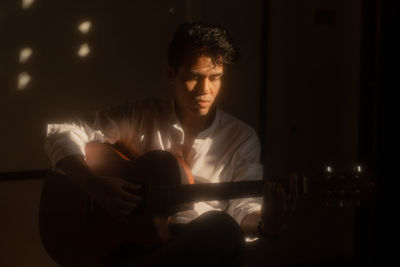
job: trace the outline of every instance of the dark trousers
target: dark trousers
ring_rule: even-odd
[[[157,248],[148,249],[131,246],[127,246],[121,249],[113,256],[117,263],[116,265],[121,267],[148,266],[204,266],[211,267],[216,266],[220,267],[227,266],[231,267],[240,266],[244,266],[245,256],[245,244],[243,234],[240,227],[233,218],[224,212],[216,211],[211,211],[203,214],[191,222],[172,229],[175,234],[173,238],[167,245]]]

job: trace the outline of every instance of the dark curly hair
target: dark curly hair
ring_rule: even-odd
[[[176,70],[181,66],[188,57],[206,56],[211,58],[212,63],[216,65],[232,65],[236,60],[238,56],[238,52],[231,36],[226,29],[216,25],[199,22],[192,22],[181,24],[176,31],[173,39],[169,45],[168,54],[168,64]]]

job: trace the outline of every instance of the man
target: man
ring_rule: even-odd
[[[95,201],[117,219],[122,219],[136,209],[141,203],[141,198],[133,192],[141,187],[117,177],[104,177],[95,175],[88,167],[84,158],[84,148],[89,141],[97,141],[120,145],[131,154],[140,155],[153,150],[165,150],[180,157],[189,165],[196,183],[215,183],[227,181],[238,181],[262,179],[262,167],[259,161],[260,147],[255,131],[242,122],[217,108],[215,102],[221,89],[223,72],[235,61],[236,51],[228,32],[220,27],[199,23],[187,23],[179,26],[169,47],[168,64],[168,76],[173,88],[173,101],[163,100],[144,100],[111,108],[98,112],[93,122],[76,121],[71,123],[49,125],[46,150],[55,167],[62,171],[94,197]],[[265,226],[272,216],[265,216],[263,225],[261,218],[262,198],[245,198],[232,200],[211,201],[195,203],[193,209],[180,212],[171,217],[170,225],[184,225],[166,246],[138,254],[141,248],[123,249],[114,255],[110,256],[115,264],[130,266],[134,263],[146,266],[155,266],[172,264],[180,266],[242,266],[244,262],[243,252],[244,244],[243,235],[256,235],[260,230],[265,232],[270,230]],[[264,211],[269,214],[273,213],[271,206],[264,205]],[[276,189],[273,185],[267,189],[270,191]]]

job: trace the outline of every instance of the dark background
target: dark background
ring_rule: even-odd
[[[363,203],[361,208],[328,211],[301,219],[289,239],[269,245],[268,249],[254,249],[255,265],[286,266],[292,264],[299,266],[397,266],[396,249],[390,242],[398,240],[396,235],[397,221],[393,216],[397,208],[396,162],[389,152],[394,152],[397,134],[391,127],[396,121],[395,93],[398,88],[398,34],[395,26],[399,16],[399,5],[397,1],[373,0],[270,0],[266,1],[222,0],[85,1],[37,0],[26,11],[21,8],[22,1],[0,0],[0,110],[2,151],[0,155],[0,210],[3,215],[0,221],[0,266],[55,266],[41,246],[37,224],[37,209],[43,179],[28,179],[31,170],[46,169],[50,164],[42,149],[47,122],[60,120],[132,99],[158,95],[166,96],[170,93],[165,75],[167,46],[176,27],[187,20],[201,20],[218,23],[230,30],[241,50],[240,62],[227,75],[219,105],[255,128],[261,139],[266,178],[279,178],[296,171],[312,175],[323,170],[325,164],[332,164],[336,170],[350,170],[356,162],[364,163],[377,185],[377,198]],[[25,90],[17,90],[17,77],[23,70],[33,77]],[[19,50],[24,47],[31,47],[34,53],[27,63],[18,63]],[[94,25],[88,35],[82,35],[77,29],[79,22],[90,19]],[[79,58],[76,54],[79,45],[86,42],[91,46],[91,52],[87,58]]]

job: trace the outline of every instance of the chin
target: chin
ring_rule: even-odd
[[[194,109],[193,108],[192,113],[198,116],[204,116],[208,115],[209,111],[208,107],[207,109]]]

